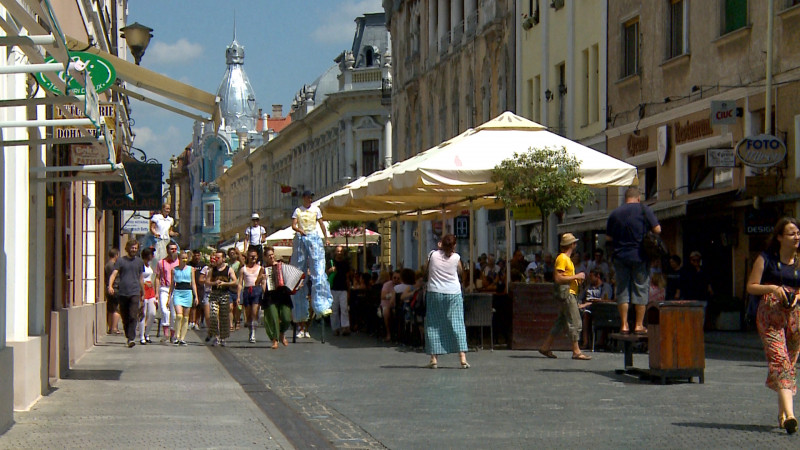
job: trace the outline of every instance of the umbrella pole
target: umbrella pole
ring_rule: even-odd
[[[362,234],[363,238],[362,242],[363,244],[362,248],[363,256],[363,272],[367,272],[367,251],[366,253],[367,247],[367,233],[366,222],[362,222]]]
[[[418,239],[418,269],[422,269],[422,257],[423,247],[422,242],[423,234],[422,229],[421,214],[421,210],[417,210],[417,226],[418,236],[417,241]]]
[[[470,204],[469,215],[469,231],[468,235],[469,245],[469,284],[470,290],[474,285],[474,272],[475,268],[474,249],[474,242],[473,238],[474,226],[474,208],[473,201],[474,200],[470,199],[469,204]]]
[[[511,217],[510,210],[507,206],[505,209],[506,227],[506,286],[506,294],[508,294],[510,286],[510,268],[511,242]]]

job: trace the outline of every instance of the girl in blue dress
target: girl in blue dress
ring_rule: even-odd
[[[187,345],[185,338],[188,328],[189,313],[197,296],[194,273],[194,268],[187,265],[190,258],[188,251],[183,251],[179,257],[179,265],[173,269],[172,278],[172,282],[170,288],[170,297],[174,303],[176,313],[175,324],[176,338],[175,345]]]

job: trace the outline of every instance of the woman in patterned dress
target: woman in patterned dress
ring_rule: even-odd
[[[460,261],[460,255],[454,252],[456,241],[455,235],[449,234],[443,237],[440,249],[434,251],[429,255],[428,282],[426,298],[425,341],[426,353],[430,354],[430,363],[426,366],[435,370],[438,366],[438,355],[459,352],[461,368],[466,369],[470,367],[466,359],[467,345],[460,277],[463,270]]]
[[[796,294],[800,285],[800,255],[797,248],[800,243],[800,227],[795,219],[786,217],[779,220],[774,229],[766,251],[761,253],[755,260],[747,285],[748,294],[761,296],[757,314],[757,327],[764,346],[768,364],[768,373],[766,386],[778,393],[779,411],[779,426],[792,435],[798,428],[798,422],[793,413],[793,397],[796,393],[795,367],[800,349],[800,331],[798,327],[800,316]]]

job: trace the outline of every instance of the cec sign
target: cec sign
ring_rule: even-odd
[[[783,161],[786,156],[787,150],[785,144],[775,136],[763,134],[743,138],[736,146],[736,156],[746,165],[753,167],[762,168],[771,167],[776,165]]]

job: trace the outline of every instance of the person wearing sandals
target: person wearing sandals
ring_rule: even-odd
[[[800,351],[800,310],[798,306],[797,292],[800,287],[800,255],[798,248],[800,241],[800,226],[794,218],[785,217],[779,220],[775,226],[769,241],[767,250],[756,258],[747,283],[747,293],[761,297],[757,312],[757,328],[763,344],[768,364],[768,372],[766,386],[778,393],[779,413],[779,427],[785,429],[789,435],[798,431],[798,422],[793,413],[793,397],[796,393],[796,365]]]
[[[550,349],[556,336],[566,331],[572,343],[572,358],[578,360],[591,360],[589,356],[582,353],[579,346],[579,340],[582,328],[582,322],[577,301],[577,297],[580,290],[580,284],[585,280],[585,272],[575,273],[575,268],[571,256],[577,245],[578,240],[572,233],[566,233],[561,236],[560,245],[561,252],[556,259],[554,266],[554,280],[556,287],[557,296],[561,306],[556,320],[539,352],[548,358],[556,358],[556,356]]]
[[[179,255],[179,265],[173,269],[169,294],[174,304],[176,314],[174,324],[176,335],[175,345],[179,345],[183,346],[187,345],[185,339],[188,329],[189,313],[197,297],[197,293],[194,274],[194,268],[188,264],[190,258],[189,252],[185,251]]]
[[[149,332],[150,325],[154,322],[157,302],[156,293],[154,286],[154,270],[150,267],[150,263],[154,256],[154,249],[147,248],[141,251],[141,258],[144,263],[144,271],[143,275],[144,289],[142,310],[139,324],[140,344],[145,345],[151,343]]]
[[[425,338],[425,350],[430,356],[430,363],[426,366],[435,370],[438,366],[438,355],[458,352],[461,368],[466,369],[470,367],[466,359],[467,344],[460,276],[463,270],[460,261],[460,255],[455,252],[456,239],[454,235],[448,234],[443,237],[439,249],[431,252],[428,259],[428,281],[426,299]]]

